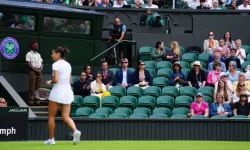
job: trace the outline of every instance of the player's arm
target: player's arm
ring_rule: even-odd
[[[56,84],[58,82],[59,74],[58,70],[54,70],[53,73],[54,75],[52,80],[46,81],[46,85]]]

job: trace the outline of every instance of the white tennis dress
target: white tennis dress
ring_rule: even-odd
[[[62,104],[71,104],[74,99],[74,95],[72,90],[71,87],[70,81],[71,73],[72,69],[70,64],[67,61],[63,60],[57,60],[59,61],[54,62],[52,66],[53,71],[57,70],[59,73],[59,78],[57,83],[52,85],[54,86],[53,87],[50,94],[49,99],[51,101],[56,102]]]

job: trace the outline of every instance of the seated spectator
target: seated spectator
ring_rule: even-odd
[[[116,72],[115,81],[115,85],[117,86],[121,86],[125,88],[135,85],[133,83],[133,72],[128,69],[128,60],[127,58],[123,58],[121,61],[121,63],[122,69],[121,69]]]
[[[232,83],[233,85],[234,82],[238,80],[238,76],[240,72],[241,71],[237,71],[236,68],[236,62],[235,61],[231,61],[230,63],[229,61],[229,68],[227,73],[229,74],[229,79]]]
[[[126,1],[124,0],[116,0],[115,2],[114,0],[113,7],[118,8],[124,7],[122,6],[124,5],[128,5]]]
[[[205,6],[209,8],[210,8],[214,7],[212,5],[212,1],[214,0],[205,0]]]
[[[162,61],[164,53],[164,42],[160,41],[159,41],[157,42],[156,43],[155,48],[152,49],[151,56],[152,60],[156,62]]]
[[[84,72],[82,72],[80,78],[80,80],[74,83],[73,87],[74,89],[74,95],[81,95],[83,98],[90,95],[90,82],[86,80],[87,76],[86,78],[86,73]]]
[[[246,87],[244,83],[238,83],[236,90],[233,92],[232,97],[233,103],[238,102],[240,97],[240,93],[245,92],[249,94],[250,94],[250,92],[248,92]],[[250,97],[248,97],[248,102],[250,102]]]
[[[82,3],[83,6],[97,6],[96,0],[84,0]]]
[[[188,0],[187,3],[188,3],[188,7],[191,9],[196,9],[199,5],[200,7],[200,3],[199,0]]]
[[[237,52],[236,53],[236,57],[240,59],[241,65],[244,61],[244,60],[246,57],[245,49],[241,48],[241,45],[242,43],[240,39],[236,40],[236,48]]]
[[[113,6],[109,3],[109,0],[101,0],[101,3],[97,3],[97,7],[102,7],[109,8]]]
[[[106,88],[104,84],[103,84],[101,80],[102,80],[102,75],[101,73],[97,73],[95,79],[97,80],[92,81],[90,85],[91,89],[91,95],[99,97],[101,100],[101,96],[105,91],[106,93]]]
[[[196,88],[197,89],[206,85],[206,82],[207,76],[205,71],[201,69],[200,61],[195,61],[193,65],[193,68],[189,71],[187,79],[188,83],[188,85]]]
[[[215,102],[216,98],[216,96],[219,92],[220,93],[224,95],[224,99],[226,103],[230,103],[231,101],[231,94],[230,90],[229,90],[226,82],[222,80],[219,80],[217,88],[214,90],[214,94],[213,98]]]
[[[213,2],[213,7],[209,9],[214,10],[221,10],[220,6],[219,8],[219,4],[218,0],[213,0],[212,4]]]
[[[173,68],[173,72],[170,76],[170,80],[169,81],[170,85],[177,86],[175,87],[179,88],[183,86],[186,86],[187,84],[186,75],[181,71],[181,67],[182,68],[180,63],[179,62],[175,62],[173,65],[172,70]]]
[[[221,63],[217,62],[216,62],[214,63],[213,64],[213,70],[208,73],[207,80],[207,85],[214,87],[216,82],[219,80],[219,75],[221,72]]]
[[[100,71],[99,69],[98,73],[102,74],[102,82],[105,86],[107,90],[108,89],[112,88],[112,87],[114,83],[115,78],[113,72],[109,70],[108,69],[108,63],[106,61],[102,61],[101,66],[102,64]]]
[[[250,118],[250,105],[247,100],[249,96],[249,94],[245,92],[241,92],[243,93],[240,93],[240,98],[238,102],[234,103],[233,108],[233,112],[234,116],[241,115],[249,116],[247,117]]]
[[[4,98],[0,98],[0,107],[7,107],[7,103]]]
[[[164,6],[164,0],[153,0],[153,4],[158,6],[158,8],[163,8]]]
[[[221,57],[225,59],[230,57],[230,50],[226,45],[225,47],[225,42],[224,38],[220,38],[219,41],[219,47],[215,49],[214,48],[214,53],[217,52],[219,52],[221,56]]]
[[[214,51],[212,56],[211,54],[208,59],[207,64],[208,65],[212,62],[214,62],[214,54],[218,52],[219,51]],[[221,62],[225,63],[225,59],[221,57],[220,58],[220,62]],[[218,50],[217,48],[216,50]],[[221,49],[220,50],[221,52]]]
[[[238,81],[235,81],[233,84],[233,91],[237,91],[236,90],[238,83],[244,83],[247,91],[250,91],[250,81],[247,81],[244,73],[242,72],[240,72],[238,76]]]
[[[236,0],[232,0],[230,4],[226,4],[228,5],[228,9],[234,9],[234,10],[238,9],[237,6],[237,1]],[[228,2],[230,2],[229,0]]]
[[[153,4],[153,0],[148,0],[147,3],[147,5],[143,8],[158,8],[158,6]]]
[[[134,72],[133,79],[135,86],[139,86],[143,88],[145,88],[152,85],[152,78],[150,74],[146,69],[145,71],[145,64],[141,59],[138,63],[138,67],[136,71]]]
[[[248,65],[245,69],[246,72],[245,75],[247,81],[250,81],[250,65]]]
[[[231,92],[229,93],[233,92],[232,83],[230,80],[228,80],[229,75],[227,74],[229,73],[221,72],[219,76],[219,79],[224,81],[226,83],[227,89]],[[215,91],[217,91],[218,86],[218,82],[216,82],[215,85]]]
[[[170,49],[166,52],[165,56],[166,54],[166,60],[172,62],[170,63],[175,63],[175,62],[180,60],[181,56],[180,48],[178,43],[177,41],[173,41],[172,43],[171,41]]]
[[[217,115],[221,115],[230,117],[231,115],[232,117],[232,111],[229,104],[227,103],[225,103],[224,97],[222,93],[218,93],[216,96],[215,102],[210,105],[209,112],[210,117]]]
[[[221,63],[221,67],[220,68],[222,72],[225,72],[226,71],[226,67],[224,63],[220,61],[220,56],[221,58],[220,53],[219,54],[218,52],[214,54],[214,61],[208,64],[208,72],[212,71],[213,69],[213,65],[215,62],[220,63]]]
[[[135,5],[131,8],[143,8],[141,6],[142,4],[140,0],[134,0]],[[146,22],[146,19],[145,20]]]
[[[204,40],[203,46],[204,48],[204,53],[206,53],[213,54],[213,50],[218,47],[219,47],[219,44],[217,40],[214,40],[214,33],[211,31],[208,33],[209,39]]]
[[[200,6],[197,6],[196,9],[211,9],[205,5],[205,0],[201,0],[200,2]]]
[[[146,9],[146,14],[141,16],[140,21],[140,26],[147,26],[146,21],[147,19],[152,13],[150,9]]]
[[[230,51],[231,56],[225,60],[226,69],[228,70],[229,68],[229,62],[234,61],[236,62],[237,68],[241,68],[241,64],[240,59],[236,57],[236,51],[237,53],[236,49],[232,48]]]
[[[197,99],[193,102],[192,103],[190,106],[190,113],[191,115],[189,116],[201,115],[205,115],[203,116],[208,117],[209,113],[209,106],[203,99],[203,94],[201,93],[197,93],[196,98]]]
[[[91,70],[91,66],[90,65],[86,65],[84,68],[84,72],[86,73],[87,77],[86,79],[90,82],[93,81],[93,75]]]
[[[227,47],[230,49],[234,48],[235,50],[236,46],[235,43],[232,39],[231,37],[231,33],[230,32],[226,32],[224,35],[224,41],[226,42],[225,45]]]
[[[239,6],[238,7],[239,10],[250,10],[249,0],[243,0],[243,4],[242,4]]]

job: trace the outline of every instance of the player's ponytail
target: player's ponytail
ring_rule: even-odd
[[[67,48],[59,46],[58,46],[54,48],[56,53],[60,53],[61,57],[61,58],[65,58],[65,57],[69,52],[69,50]]]

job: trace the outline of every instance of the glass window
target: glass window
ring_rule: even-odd
[[[82,20],[71,19],[65,18],[45,17],[44,20],[44,26],[43,30],[45,31],[52,32],[69,33],[75,33],[86,34],[90,34],[90,32],[91,22],[87,20],[82,19]]]
[[[11,13],[4,12],[0,12],[0,27],[3,28],[11,28],[15,29],[30,30],[34,30],[35,28],[35,24],[36,20],[35,16],[21,14]]]

